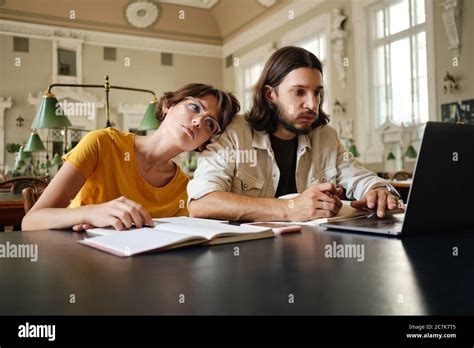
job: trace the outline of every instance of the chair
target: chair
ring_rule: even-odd
[[[45,178],[22,176],[18,177],[12,178],[5,181],[0,182],[0,189],[5,188],[9,189],[12,194],[21,194],[23,189],[27,187],[33,187],[39,189],[43,189],[49,184],[49,180]]]
[[[8,188],[11,194],[21,194],[23,201],[23,207],[26,214],[35,203],[46,187],[49,182],[47,179],[34,177],[17,177],[1,182],[0,183],[0,188]]]
[[[25,212],[25,215],[30,210],[39,198],[43,191],[44,190],[39,190],[32,187],[27,187],[22,190],[23,204]]]
[[[412,174],[408,172],[402,171],[398,171],[400,172],[396,172],[392,177],[392,180],[407,180],[411,178],[412,178]]]

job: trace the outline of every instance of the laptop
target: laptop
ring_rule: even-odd
[[[375,215],[369,218],[365,217],[337,222],[320,224],[328,229],[382,234],[400,236],[449,231],[474,231],[474,125],[434,122],[428,122],[425,129],[418,157],[415,166],[412,184],[408,196],[407,205],[404,214],[388,215],[385,219],[380,219]]]

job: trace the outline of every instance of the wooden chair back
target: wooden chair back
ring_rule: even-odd
[[[50,182],[46,179],[34,177],[17,177],[1,182],[0,183],[0,188],[7,189],[13,194],[21,194],[23,198],[23,205],[26,214],[35,203],[48,184]]]

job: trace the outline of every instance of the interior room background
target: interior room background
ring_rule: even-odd
[[[397,169],[412,171],[415,159],[406,157],[406,150],[412,145],[417,152],[425,121],[458,121],[473,122],[474,100],[474,20],[474,0],[169,0],[147,2],[122,0],[2,0],[0,7],[0,165],[5,166],[15,163],[15,154],[7,151],[6,144],[24,144],[29,135],[41,96],[52,83],[104,84],[104,75],[109,75],[110,84],[154,90],[157,95],[192,82],[203,82],[235,92],[242,105],[242,112],[249,110],[252,88],[265,62],[274,50],[286,45],[301,45],[316,54],[323,61],[326,92],[326,108],[347,147],[358,153],[360,160],[369,168],[377,172],[390,170],[390,154],[397,159]],[[92,102],[95,108],[96,117],[79,116],[69,117],[73,126],[68,138],[71,148],[87,131],[105,127],[104,91],[100,89],[76,88],[62,88],[56,93],[60,100],[70,102]],[[137,131],[150,97],[146,94],[112,90],[110,94],[110,114],[114,127],[124,131]],[[51,158],[58,149],[63,138],[58,130],[38,130]],[[44,159],[46,154],[40,152],[38,159]],[[180,160],[189,161],[189,154]]]

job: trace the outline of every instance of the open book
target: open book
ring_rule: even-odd
[[[377,211],[366,208],[362,209],[358,209],[354,208],[350,205],[351,201],[346,200],[342,200],[343,204],[337,215],[329,218],[320,218],[313,220],[297,222],[293,221],[292,224],[314,225],[318,225],[324,223],[329,223],[347,220],[356,218],[372,216]],[[404,213],[404,209],[399,208],[392,210],[386,210],[385,214],[386,216],[395,214]],[[300,194],[289,194],[278,198],[285,199],[291,199],[296,197]]]
[[[274,234],[270,228],[238,226],[215,222],[200,222],[192,224],[186,218],[181,221],[175,222],[164,222],[160,223],[154,227],[150,227],[120,231],[115,231],[108,229],[92,229],[87,231],[94,235],[100,235],[101,231],[103,235],[97,237],[89,238],[79,241],[79,243],[105,251],[123,257],[150,251],[162,251],[198,244],[213,245],[274,237]]]

